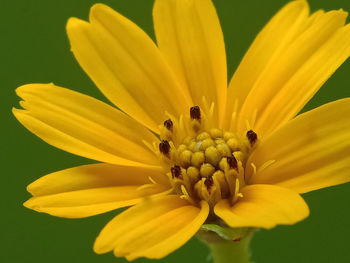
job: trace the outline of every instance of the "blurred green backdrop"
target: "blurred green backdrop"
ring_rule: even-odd
[[[26,185],[40,176],[57,170],[91,162],[56,149],[43,142],[24,129],[11,115],[11,108],[18,105],[18,99],[13,91],[19,85],[32,82],[50,82],[104,99],[78,65],[70,52],[65,32],[65,24],[68,17],[75,16],[86,19],[93,0],[56,1],[52,0],[1,0],[0,30],[1,34],[0,50],[1,62],[1,153],[1,212],[0,221],[2,228],[0,236],[0,263],[51,263],[96,262],[100,263],[117,262],[127,262],[123,259],[116,259],[110,254],[100,256],[93,253],[92,246],[94,239],[106,222],[114,216],[115,212],[90,218],[70,220],[57,218],[25,209],[22,204],[29,196],[25,189]],[[350,262],[349,238],[350,234],[350,215],[349,202],[350,184],[346,184],[304,195],[311,208],[311,216],[306,220],[292,227],[278,227],[270,231],[261,231],[256,234],[253,243],[253,258],[256,263],[313,262]],[[256,34],[266,22],[286,1],[282,0],[249,0],[245,1],[223,0],[214,0],[222,23],[227,48],[229,72],[231,74]],[[350,95],[349,81],[350,65],[348,61],[337,71],[305,109],[310,109],[327,102]],[[153,36],[151,13],[153,0],[102,0],[107,4],[133,20]],[[194,239],[186,245],[160,262],[205,262],[209,251],[198,241]],[[343,9],[350,10],[350,0],[309,0],[312,9]],[[137,262],[152,262],[140,258]]]

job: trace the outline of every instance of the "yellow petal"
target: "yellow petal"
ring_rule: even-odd
[[[250,185],[246,186],[240,190],[243,195],[232,207],[228,200],[222,200],[218,202],[214,209],[216,215],[223,219],[230,227],[256,227],[269,229],[272,228],[278,224],[289,225],[294,224],[306,218],[309,214],[309,210],[307,205],[300,195],[291,190],[271,185],[257,184],[259,185]]]
[[[120,111],[106,104],[88,96],[66,89],[58,87],[52,84],[28,84],[17,89],[17,93],[23,100],[20,105],[26,110],[20,110],[14,109],[14,113],[18,120],[27,128],[36,135],[48,143],[54,146],[75,154],[100,161],[109,163],[127,165],[145,165],[159,166],[158,158],[144,145],[143,141],[153,142],[158,139],[145,128]]]
[[[274,58],[279,56],[283,52],[285,48],[295,37],[304,25],[307,19],[309,8],[306,1],[303,0],[299,1],[292,1],[282,8],[269,22],[258,35],[245,55],[233,76],[230,82],[228,92],[227,101],[226,120],[230,120],[233,112],[239,110],[257,80]],[[236,110],[235,107],[236,99],[238,104]],[[227,121],[227,129],[229,126],[229,121]]]
[[[160,258],[165,256],[181,246],[193,236],[199,229],[206,219],[209,211],[208,203],[201,202],[201,209],[190,204],[176,195],[170,195],[172,196],[160,197],[145,201],[127,210],[116,217],[110,222],[106,226],[102,231],[96,241],[94,248],[97,253],[104,253],[113,250],[117,256],[126,256],[129,261],[139,257],[156,258]]]
[[[151,183],[149,177],[156,178],[162,177],[159,171],[144,168],[119,166],[101,163],[81,166],[60,171],[42,177],[28,186],[28,190],[34,197],[28,200],[24,205],[29,208],[38,211],[61,217],[76,218],[91,216],[102,213],[122,207],[132,205],[142,201],[145,197],[163,192],[169,188],[160,184],[156,184],[151,187],[143,189],[138,189],[140,186]]]
[[[214,7],[210,0],[156,0],[153,12],[155,31],[159,48],[165,55],[183,85],[187,87],[190,91],[195,104],[202,106],[202,96],[205,96],[209,103],[214,102],[216,107],[218,107],[219,115],[222,119],[225,107],[227,82],[226,75],[226,59],[224,42],[219,20]]]
[[[347,13],[340,11],[333,11],[325,14],[319,19],[294,41],[263,75],[256,84],[247,98],[240,114],[239,121],[240,125],[253,114],[257,110],[256,122],[254,126],[254,130],[261,134],[269,134],[294,117],[304,106],[334,72],[350,55],[350,25],[340,28],[344,24]]]
[[[302,193],[350,181],[350,99],[348,98],[330,103],[303,114],[288,123],[259,144],[257,148],[252,154],[248,162],[247,178],[250,178],[250,183],[276,184],[293,190]],[[252,162],[258,168],[255,175],[249,167]],[[263,169],[259,169],[265,163],[271,160],[275,161]]]
[[[182,89],[165,60],[152,40],[136,25],[107,6],[100,4],[96,4],[91,8],[90,17],[90,23],[73,18],[68,21],[67,30],[73,53],[80,64],[97,86],[113,103],[142,124],[156,132],[158,131],[158,125],[166,119],[165,110],[176,116],[181,113],[186,112],[192,104],[189,93]]]

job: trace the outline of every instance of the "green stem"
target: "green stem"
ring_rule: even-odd
[[[239,241],[228,241],[224,240],[220,242],[207,243],[207,244],[211,251],[214,263],[250,263],[250,251],[249,246],[252,238],[252,234],[249,235]]]

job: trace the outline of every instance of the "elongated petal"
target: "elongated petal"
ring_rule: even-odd
[[[205,96],[209,103],[214,102],[222,119],[224,111],[226,96],[226,59],[224,42],[219,20],[214,7],[210,0],[156,0],[153,11],[155,31],[159,48],[164,53],[170,64],[180,79],[182,84],[189,89],[196,105],[202,105],[202,96]]]
[[[120,111],[106,104],[88,96],[66,89],[58,87],[52,84],[28,84],[17,89],[17,93],[23,100],[20,105],[26,110],[20,110],[14,109],[14,113],[18,120],[27,128],[36,135],[45,141],[54,146],[75,154],[85,157],[108,163],[128,165],[145,165],[160,166],[156,157],[145,145],[143,141],[151,142],[157,140],[155,136],[145,128]]]
[[[158,132],[158,125],[165,120],[165,110],[176,116],[181,113],[187,112],[192,103],[189,94],[180,86],[165,60],[151,39],[136,25],[107,6],[100,4],[96,4],[91,8],[90,17],[90,23],[73,18],[68,21],[67,30],[72,50],[79,63],[102,92],[115,104],[132,117],[154,131]]]
[[[269,229],[279,224],[287,225],[294,224],[306,218],[309,214],[309,210],[307,205],[300,195],[291,190],[271,185],[249,185],[241,189],[243,196],[232,207],[228,200],[221,200],[214,208],[215,213],[227,223],[230,227],[256,227]]]
[[[342,11],[333,11],[326,14],[294,41],[268,71],[258,82],[247,98],[243,107],[239,120],[240,124],[251,116],[257,111],[256,121],[254,128],[259,134],[269,134],[295,116],[334,72],[350,55],[350,25],[337,29],[344,24],[346,17],[346,13]]]
[[[349,98],[330,103],[303,114],[299,116],[281,128],[264,141],[261,142],[253,153],[248,161],[247,177],[250,178],[250,183],[276,184],[296,191],[302,193],[350,181],[350,99]],[[258,168],[256,175],[249,167],[252,162]],[[262,169],[265,163],[271,160],[275,162]]]
[[[158,171],[152,169],[112,165],[108,164],[91,164],[68,169],[53,173],[42,177],[28,186],[28,190],[34,197],[28,200],[24,205],[29,208],[56,216],[72,218],[77,218],[90,216],[106,212],[118,208],[135,204],[141,201],[148,196],[164,192],[169,188],[159,184],[154,184],[152,187],[140,189],[140,186],[151,183],[149,176],[155,181],[162,176]]]
[[[127,259],[132,260],[139,257],[160,258],[165,256],[181,246],[193,236],[199,229],[206,219],[209,211],[208,203],[201,202],[201,209],[190,204],[176,195],[170,195],[172,196],[160,197],[149,200],[139,204],[127,210],[116,217],[110,222],[106,226],[102,231],[96,241],[94,248],[97,253],[104,253],[113,250],[117,256],[126,256]]]
[[[228,89],[226,119],[229,120],[234,111],[239,111],[246,98],[256,82],[274,58],[279,56],[285,48],[295,37],[300,31],[307,19],[308,12],[309,8],[306,1],[300,0],[302,1],[293,1],[289,3],[278,12],[269,22],[258,35],[245,55],[232,78]],[[236,101],[238,103],[235,110]]]

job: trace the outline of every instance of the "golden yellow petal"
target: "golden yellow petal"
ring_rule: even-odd
[[[159,161],[152,151],[147,148],[143,141],[154,142],[157,138],[152,133],[122,112],[102,102],[88,96],[66,89],[58,87],[52,84],[28,84],[17,89],[17,93],[23,100],[20,105],[26,110],[20,110],[14,109],[14,113],[18,120],[28,129],[36,135],[48,143],[64,150],[81,156],[100,161],[115,164],[143,166],[159,166]]]
[[[201,203],[201,209],[190,204],[175,194],[170,196],[155,198],[137,205],[127,210],[116,217],[106,225],[97,239],[94,248],[97,253],[104,253],[113,250],[117,256],[126,256],[129,261],[139,257],[158,258],[163,257],[181,246],[191,238],[199,229],[206,219],[209,212],[208,204],[204,202]]]
[[[123,166],[101,163],[96,164],[89,164],[63,170],[43,176],[27,186],[27,190],[34,196],[41,196],[61,193],[94,188],[99,188],[111,186],[138,186],[151,183],[150,178],[159,183],[167,187],[168,180],[163,180],[166,176],[161,171],[150,168],[140,167]]]
[[[67,30],[73,53],[80,64],[97,86],[113,103],[142,124],[158,133],[158,125],[166,119],[165,110],[176,116],[181,113],[187,112],[192,103],[188,92],[181,88],[175,76],[171,71],[166,61],[156,46],[146,33],[132,22],[110,8],[101,4],[96,4],[91,8],[90,17],[90,23],[73,18],[68,21]]]
[[[247,177],[251,183],[276,184],[293,190],[302,193],[350,181],[350,99],[349,98],[330,103],[303,114],[288,123],[259,144],[257,148],[252,154],[247,163]],[[254,163],[257,168],[257,173],[253,175],[253,171],[250,167],[250,163]],[[275,161],[263,169],[258,169],[271,160]]]
[[[270,64],[273,59],[279,56],[284,51],[286,47],[304,27],[308,17],[309,8],[306,1],[302,0],[292,1],[282,8],[267,24],[258,35],[245,55],[233,76],[230,82],[228,91],[226,117],[227,123],[226,128],[230,128],[230,122],[231,116],[234,111],[239,111],[246,98],[253,87],[255,83]],[[237,109],[235,109],[236,102],[237,100]],[[234,122],[231,126],[235,126]]]
[[[312,25],[295,39],[273,63],[259,79],[244,103],[238,120],[241,125],[240,130],[244,127],[243,122],[255,114],[254,111],[257,111],[254,130],[263,135],[271,133],[296,115],[340,65],[347,59],[350,54],[350,25],[342,27],[348,14],[342,11],[331,11],[323,15]]]
[[[28,190],[34,197],[28,200],[24,205],[29,208],[37,211],[47,213],[55,216],[71,218],[78,218],[90,216],[102,213],[122,207],[132,205],[141,201],[148,196],[165,192],[170,188],[160,184],[147,188],[139,189],[141,185],[151,184],[150,177],[156,180],[162,176],[159,171],[150,169],[137,167],[119,166],[101,163],[81,166],[60,171],[42,177],[28,186]]]
[[[195,104],[202,106],[202,97],[205,96],[209,103],[214,102],[218,110],[220,119],[222,120],[225,107],[227,83],[226,59],[224,42],[219,20],[211,0],[156,0],[153,12],[155,31],[159,48],[165,55],[183,85],[189,89]]]
[[[224,220],[230,227],[256,227],[269,229],[279,224],[286,225],[294,224],[306,218],[309,214],[309,210],[307,205],[300,195],[288,189],[271,185],[256,184],[258,185],[250,185],[246,186],[240,190],[243,195],[232,207],[228,200],[222,200],[218,202],[214,209],[215,214]]]

